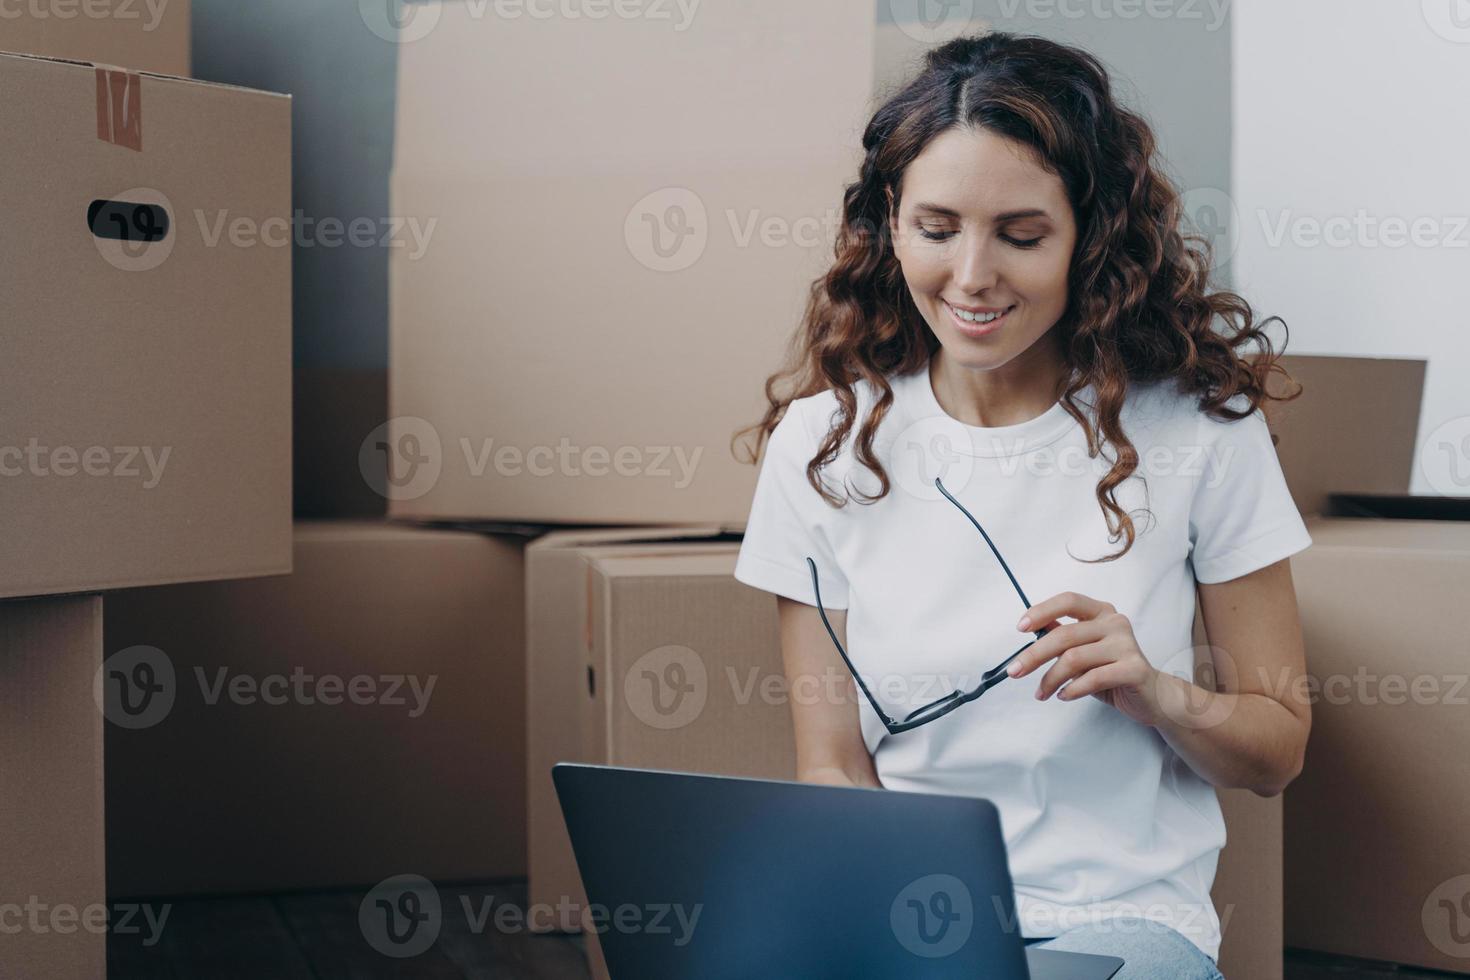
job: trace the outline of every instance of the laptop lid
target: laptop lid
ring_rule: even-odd
[[[603,952],[612,978],[746,978],[757,976],[848,979],[861,976],[910,976],[1028,980],[1028,952],[1021,942],[998,810],[985,799],[815,785],[769,780],[562,763],[551,769]],[[1120,959],[1032,949],[1032,959],[1042,965],[1033,980],[1106,980],[1122,965]]]

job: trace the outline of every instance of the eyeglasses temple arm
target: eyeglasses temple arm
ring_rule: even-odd
[[[1024,592],[1001,555],[981,525],[959,501],[948,492],[941,482],[938,476],[934,482],[939,491],[964,514],[982,535],[1008,577],[1025,607],[1029,609],[1031,605]]]
[[[820,597],[817,569],[814,560],[808,556],[806,560],[811,573],[814,595],[821,619],[830,637],[856,683],[875,711],[885,724],[890,726],[898,724],[886,714],[866,686],[840,642],[828,619]]]

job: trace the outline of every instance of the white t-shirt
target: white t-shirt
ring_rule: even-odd
[[[872,692],[894,719],[955,689],[972,687],[983,673],[1034,637],[1014,629],[1025,607],[979,532],[933,485],[936,476],[984,527],[1032,605],[1067,590],[1109,602],[1129,618],[1142,651],[1158,669],[1193,680],[1195,585],[1234,579],[1307,548],[1312,541],[1291,499],[1261,412],[1233,424],[1207,415],[1168,381],[1131,387],[1120,422],[1139,454],[1139,470],[1116,489],[1118,503],[1133,516],[1138,537],[1125,558],[1095,565],[1079,561],[1116,552],[1094,492],[1117,452],[1109,442],[1101,456],[1089,460],[1084,431],[1059,403],[1037,418],[1001,428],[969,426],[946,415],[935,397],[927,368],[889,379],[896,397],[872,447],[890,477],[890,492],[876,503],[832,507],[808,484],[805,471],[839,406],[831,390],[794,401],[769,439],[734,576],[742,583],[815,605],[807,556],[816,561],[824,606],[847,610],[847,651]],[[859,693],[862,734],[886,789],[984,797],[1000,809],[1023,937],[1049,936],[1125,913],[1167,923],[1217,960],[1221,926],[1209,895],[1226,832],[1215,789],[1176,754],[1155,729],[1139,724],[1096,698],[1035,701],[1035,689],[1052,662],[1023,678],[1003,680],[979,699],[915,730],[892,736]],[[879,481],[852,456],[853,439],[874,402],[873,388],[859,380],[857,421],[836,459],[821,470],[828,488],[844,497],[844,485],[874,495]],[[1078,397],[1089,420],[1094,392],[1089,387]]]

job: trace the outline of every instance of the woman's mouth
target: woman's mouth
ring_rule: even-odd
[[[962,313],[945,301],[944,305],[953,323],[963,335],[973,338],[984,337],[996,331],[1015,308],[1014,304],[1006,308],[997,315],[993,313],[977,314]]]

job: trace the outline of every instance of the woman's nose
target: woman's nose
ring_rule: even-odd
[[[978,294],[994,285],[997,277],[994,256],[986,242],[961,241],[952,261],[952,275],[957,289],[966,294]]]

